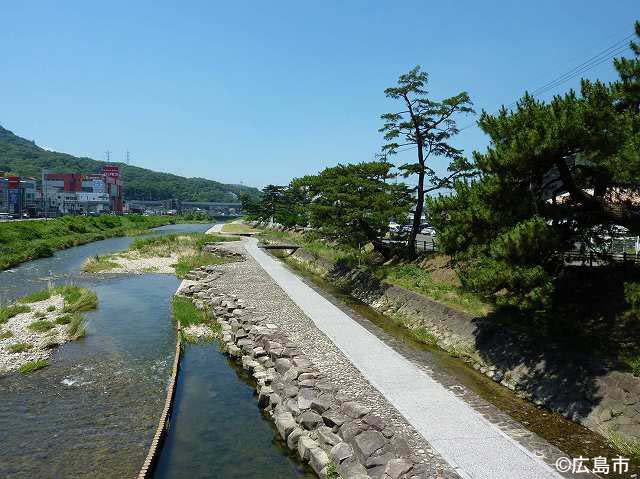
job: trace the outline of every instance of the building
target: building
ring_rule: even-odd
[[[53,211],[57,214],[85,214],[110,212],[122,214],[124,203],[123,199],[124,189],[119,166],[106,165],[100,173],[85,174],[79,173],[48,173],[44,175],[42,192],[43,202],[43,208],[49,211]]]
[[[20,217],[24,215],[35,216],[37,207],[37,199],[36,180],[33,178],[22,178],[4,173],[0,171],[0,212],[9,214]]]

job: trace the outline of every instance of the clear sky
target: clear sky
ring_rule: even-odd
[[[448,2],[334,1],[102,1],[1,1],[0,123],[5,127],[50,149],[104,160],[106,150],[112,150],[112,159],[121,160],[128,148],[134,165],[186,175],[257,186],[286,183],[293,177],[308,174],[337,163],[370,160],[382,144],[379,115],[396,107],[384,97],[383,88],[393,85],[400,74],[419,64],[431,75],[430,93],[437,99],[467,90],[477,109],[494,110],[517,99],[525,89],[535,89],[633,32],[633,21],[640,18],[639,0],[598,1],[594,0],[481,1],[461,0]],[[461,132],[456,144],[469,153],[486,145],[486,137],[475,127]],[[609,80],[615,77],[609,61],[589,71],[587,76]],[[558,88],[560,92],[578,84],[576,79]],[[462,118],[461,127],[473,121]]]

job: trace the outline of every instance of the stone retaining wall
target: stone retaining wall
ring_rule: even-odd
[[[272,418],[279,434],[290,450],[311,467],[319,477],[353,479],[425,479],[433,476],[430,465],[414,455],[406,442],[386,421],[371,413],[371,409],[346,397],[288,338],[287,334],[251,307],[246,307],[243,300],[212,287],[210,277],[213,272],[204,267],[189,273],[188,278],[199,282],[181,290],[181,294],[192,297],[196,305],[201,304],[212,309],[222,329],[222,346],[224,351],[253,376],[258,397],[258,405]]]
[[[640,437],[640,379],[631,374],[608,369],[605,365],[588,356],[567,352],[554,345],[536,343],[524,334],[518,334],[490,321],[460,312],[417,293],[391,284],[380,282],[364,271],[340,269],[333,263],[301,248],[288,257],[307,270],[324,277],[367,305],[411,328],[422,327],[429,331],[435,338],[439,347],[467,361],[478,371],[535,403],[557,412],[606,437],[612,430],[629,439],[636,440]]]

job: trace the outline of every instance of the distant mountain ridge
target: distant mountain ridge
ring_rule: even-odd
[[[122,170],[125,184],[125,199],[145,200],[150,199],[157,200],[174,198],[188,201],[237,202],[239,193],[247,193],[253,196],[259,194],[259,189],[242,185],[226,184],[203,178],[188,178],[173,174],[159,172],[118,162],[111,162],[120,166]],[[7,171],[22,176],[32,176],[40,179],[43,167],[52,172],[66,172],[91,173],[98,172],[106,162],[47,150],[38,146],[33,142],[23,138],[0,126],[0,171]]]

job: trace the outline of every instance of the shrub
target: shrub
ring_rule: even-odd
[[[628,282],[624,284],[624,295],[625,299],[630,306],[634,312],[640,312],[640,283],[634,282]]]

